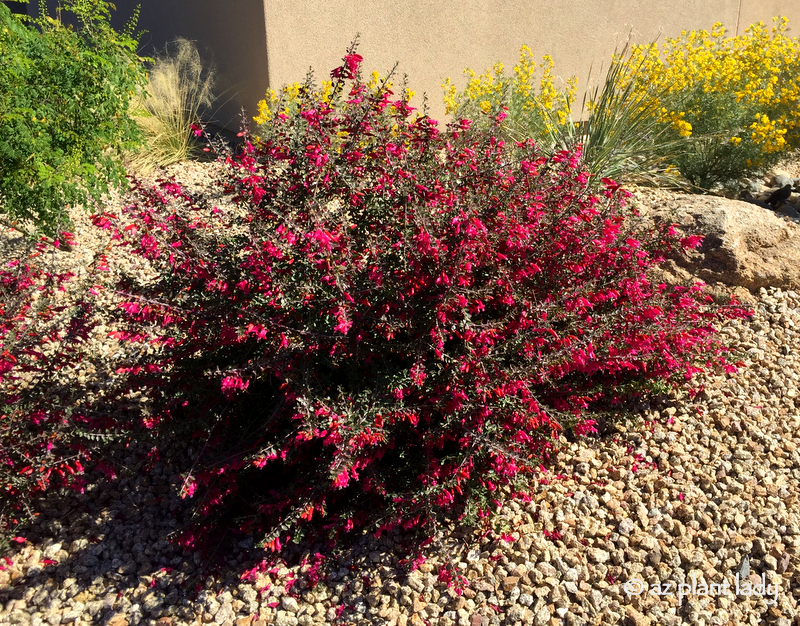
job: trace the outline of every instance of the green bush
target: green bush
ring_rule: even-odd
[[[125,171],[117,157],[120,149],[131,149],[140,144],[141,132],[127,114],[129,102],[137,87],[144,84],[146,76],[132,31],[136,15],[121,34],[109,26],[111,4],[102,0],[65,0],[64,9],[75,16],[78,26],[73,29],[48,16],[44,4],[40,4],[40,17],[27,20],[27,25],[0,3],[0,213],[9,222],[24,230],[31,226],[53,236],[68,222],[65,206],[86,203],[90,197],[98,201],[110,183],[118,187],[125,183]]]

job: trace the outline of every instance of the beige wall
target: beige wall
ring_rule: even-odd
[[[520,45],[528,44],[537,58],[547,53],[553,56],[556,73],[565,79],[575,74],[584,86],[593,63],[592,76],[599,77],[601,63],[607,64],[610,54],[631,35],[636,42],[650,42],[661,36],[678,36],[682,30],[707,29],[720,20],[732,33],[759,19],[769,23],[773,15],[787,14],[800,32],[800,4],[795,0],[740,0],[712,0],[521,0],[501,2],[485,0],[438,0],[432,3],[419,0],[264,0],[270,85],[274,88],[287,82],[302,81],[310,65],[320,80],[339,62],[352,38],[360,32],[364,70],[386,72],[399,60],[399,74],[407,73],[410,88],[418,93],[414,103],[421,103],[419,94],[427,92],[433,117],[443,116],[441,83],[446,76],[463,86],[462,71],[468,67],[482,72],[499,59],[510,69],[517,62]]]
[[[732,32],[742,32],[752,22],[762,20],[769,25],[773,16],[784,15],[790,19],[790,35],[800,36],[800,0],[502,0],[220,0],[116,0],[117,10],[111,24],[121,28],[137,4],[142,4],[139,27],[148,31],[142,40],[144,54],[150,54],[178,35],[197,41],[202,56],[217,66],[219,105],[215,119],[230,129],[237,130],[239,109],[244,105],[251,118],[268,85],[276,89],[287,82],[302,81],[309,67],[313,67],[319,81],[338,65],[350,41],[360,32],[364,70],[386,72],[399,60],[398,74],[407,73],[409,88],[417,92],[414,103],[419,106],[422,92],[427,92],[432,116],[443,117],[441,82],[447,76],[463,87],[462,71],[467,67],[482,72],[500,60],[510,69],[517,62],[520,45],[528,44],[536,57],[552,54],[556,74],[566,79],[574,74],[585,87],[591,66],[596,81],[614,49],[623,46],[630,33],[635,42],[652,42],[659,36],[678,36],[682,30],[709,28],[719,20]]]

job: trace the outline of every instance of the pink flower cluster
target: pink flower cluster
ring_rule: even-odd
[[[81,348],[92,326],[87,320],[91,307],[85,303],[70,315],[67,308],[55,302],[55,297],[75,275],[69,272],[60,274],[46,272],[46,257],[59,242],[47,242],[44,238],[19,259],[10,261],[0,268],[0,507],[4,512],[4,525],[0,530],[7,535],[23,520],[32,496],[54,486],[80,489],[84,487],[83,464],[88,457],[84,441],[74,434],[76,428],[89,429],[94,423],[81,408],[71,409],[72,389],[56,383],[54,375],[82,361]],[[69,243],[73,235],[63,232],[63,239]]]
[[[102,215],[97,225],[114,230],[114,237],[151,261],[161,278],[144,286],[121,284],[130,296],[119,312],[129,326],[118,337],[145,338],[160,348],[126,372],[128,387],[152,397],[155,414],[146,425],[194,431],[203,451],[183,495],[197,494],[202,522],[191,538],[229,517],[230,502],[238,502],[242,532],[258,532],[276,549],[296,534],[301,523],[334,534],[369,525],[380,530],[421,525],[442,511],[458,512],[477,497],[495,501],[498,485],[515,484],[539,467],[564,429],[592,434],[599,412],[620,413],[633,390],[658,381],[681,381],[709,363],[726,362],[713,325],[746,313],[736,305],[718,307],[699,285],[676,288],[650,282],[647,271],[671,252],[700,243],[667,230],[635,231],[623,189],[609,179],[595,184],[581,168],[580,151],[545,156],[531,143],[508,144],[460,119],[444,128],[413,110],[385,86],[369,87],[358,78],[361,57],[351,50],[333,77],[339,80],[330,99],[308,88],[295,114],[274,117],[268,137],[227,158],[228,173],[222,183],[239,210],[202,212],[202,201],[168,180],[153,190],[138,188],[140,200],[120,217]]]

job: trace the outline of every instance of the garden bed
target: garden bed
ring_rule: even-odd
[[[796,292],[767,289],[753,294],[755,317],[749,322],[732,321],[722,332],[733,340],[735,357],[745,364],[736,374],[712,373],[695,381],[702,393],[677,392],[636,408],[642,422],[612,426],[601,439],[562,441],[563,447],[546,471],[534,478],[529,501],[507,499],[488,527],[441,528],[414,567],[399,561],[405,539],[396,533],[377,539],[368,536],[316,568],[313,546],[292,548],[288,565],[258,571],[259,553],[244,536],[230,543],[239,548],[201,558],[171,541],[190,512],[187,501],[179,498],[182,479],[197,452],[189,441],[173,441],[155,457],[147,457],[151,446],[124,440],[104,448],[104,454],[123,468],[114,479],[90,466],[84,492],[57,491],[34,503],[36,522],[20,531],[27,541],[16,544],[0,577],[0,619],[10,623],[139,624],[392,624],[487,624],[690,623],[720,624],[765,621],[785,626],[797,620],[800,576],[795,568],[800,546],[800,517],[797,506],[800,459],[800,416],[796,402],[800,391],[800,297]],[[65,268],[85,265],[108,244],[79,216],[74,251],[53,256]],[[734,581],[747,555],[751,579],[778,585],[769,597],[735,595]],[[677,584],[693,580],[732,584],[730,593],[679,597]],[[673,593],[634,595],[624,584],[637,577],[648,587],[672,580]],[[203,166],[195,164],[171,170],[183,184],[204,185]],[[437,574],[445,564],[467,578],[462,591]],[[143,272],[140,259],[116,251],[113,265]],[[101,343],[89,349],[114,357],[115,345]],[[88,373],[77,371],[76,383],[91,384]],[[103,208],[113,213],[123,197]],[[253,576],[239,577],[253,567]]]

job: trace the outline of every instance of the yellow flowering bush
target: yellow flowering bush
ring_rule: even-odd
[[[444,82],[446,111],[459,118],[469,118],[478,124],[500,125],[500,131],[513,140],[533,138],[544,152],[554,153],[563,150],[580,150],[584,168],[598,181],[603,178],[650,180],[661,175],[666,168],[666,149],[673,143],[665,137],[660,118],[654,119],[647,108],[654,106],[657,99],[650,94],[638,94],[632,83],[619,80],[629,74],[621,60],[625,55],[613,60],[603,84],[584,96],[581,122],[574,121],[572,113],[578,83],[573,76],[558,88],[553,72],[553,59],[546,55],[537,65],[529,48],[524,45],[512,74],[505,74],[502,64],[498,64],[481,76],[467,69],[468,83],[460,93],[449,79]],[[682,124],[681,113],[675,113],[675,124]]]
[[[543,56],[541,62],[537,63],[529,47],[522,45],[519,61],[511,74],[505,74],[503,63],[497,63],[483,74],[479,75],[469,69],[464,72],[468,80],[465,88],[461,93],[449,78],[444,81],[446,113],[477,121],[490,119],[480,113],[497,115],[505,107],[508,115],[502,126],[513,135],[524,137],[542,137],[571,121],[570,110],[575,100],[577,81],[574,77],[567,80],[563,88],[558,88],[552,72],[554,60],[548,55]]]
[[[675,165],[689,182],[702,189],[734,183],[750,170],[766,168],[778,161],[784,153],[800,145],[800,41],[787,37],[788,23],[786,18],[775,18],[771,30],[761,22],[751,25],[741,36],[727,37],[725,28],[718,22],[710,32],[702,30],[682,33],[681,37],[666,40],[663,45],[633,46],[620,82],[630,81],[638,93],[659,94],[648,101],[649,110],[677,136],[687,139]]]

